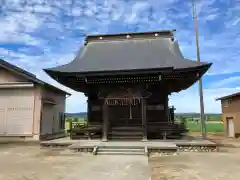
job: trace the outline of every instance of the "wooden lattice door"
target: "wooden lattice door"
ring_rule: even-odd
[[[137,125],[141,124],[141,108],[140,104],[133,105],[129,105],[129,104],[127,105],[121,105],[109,106],[109,117],[111,124],[111,126],[128,126]]]

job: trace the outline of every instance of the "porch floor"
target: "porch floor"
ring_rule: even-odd
[[[199,138],[195,138],[178,140],[158,140],[138,141],[129,141],[125,140],[121,141],[116,141],[110,140],[106,142],[102,142],[101,140],[72,140],[68,137],[64,137],[66,138],[54,139],[56,140],[43,141],[42,140],[41,145],[46,146],[64,146],[75,147],[88,148],[92,148],[96,146],[101,147],[115,146],[124,147],[144,147],[146,146],[150,148],[161,148],[159,149],[168,148],[175,148],[178,146],[188,146],[192,145],[203,146],[215,146],[216,144],[208,140],[204,140]]]

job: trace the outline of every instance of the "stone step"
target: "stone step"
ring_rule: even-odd
[[[142,148],[100,148],[99,147],[98,152],[144,152],[144,149]]]
[[[132,132],[118,131],[113,131],[109,132],[109,134],[114,135],[119,135],[123,136],[128,135],[135,135],[140,136],[138,135],[142,136],[143,132]]]
[[[144,155],[144,152],[108,152],[105,151],[101,152],[97,152],[97,155]]]
[[[113,132],[119,132],[132,133],[141,133],[144,131],[142,129],[136,130],[121,130],[111,129],[113,130],[109,131],[110,133]]]
[[[120,140],[128,140],[128,141],[132,140],[136,141],[137,140],[141,140],[142,138],[142,136],[123,136],[125,137],[121,136],[109,136],[109,139],[117,141]]]
[[[119,155],[144,155],[145,153],[145,148],[141,146],[137,147],[139,146],[117,146],[111,145],[113,146],[102,146],[98,147],[97,152],[96,154],[99,155],[114,155],[112,154]]]
[[[111,128],[111,131],[117,131],[120,132],[118,131],[123,132],[141,132],[144,130],[141,128],[134,128],[128,127],[126,128]]]
[[[116,141],[116,145],[113,141],[111,145],[103,146],[105,145],[98,146],[98,148],[105,149],[143,149],[145,148],[141,145],[130,145],[132,146],[128,145],[119,145]]]

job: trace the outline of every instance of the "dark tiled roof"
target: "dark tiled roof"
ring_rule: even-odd
[[[4,60],[0,59],[0,67],[2,67],[11,71],[13,71],[24,77],[29,80],[36,83],[47,87],[53,89],[63,92],[69,95],[71,94],[67,92],[50,84],[43,81],[39,79],[33,74],[27,71],[12,64],[11,64]]]
[[[69,73],[73,72],[84,73],[96,72],[111,71],[118,71],[139,70],[165,68],[181,69],[197,67],[208,63],[199,63],[195,61],[185,59],[180,51],[178,43],[172,39],[172,37],[153,36],[146,38],[125,38],[125,40],[116,38],[112,40],[91,41],[86,44],[79,52],[75,59],[68,64],[44,70],[47,72],[64,72]]]
[[[118,40],[126,40],[127,36],[130,36],[132,40],[133,39],[139,39],[139,38],[143,39],[150,38],[158,36],[163,37],[173,38],[175,30],[163,30],[161,31],[142,32],[129,32],[114,34],[102,34],[92,35],[88,35],[85,40],[86,43],[90,42],[95,41]]]
[[[236,93],[229,95],[218,98],[215,100],[221,100],[228,99],[233,97],[240,96],[240,92]]]

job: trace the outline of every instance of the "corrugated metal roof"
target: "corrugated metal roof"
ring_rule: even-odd
[[[207,63],[199,63],[195,61],[185,59],[180,51],[178,43],[170,38],[162,37],[154,37],[156,38],[133,39],[106,41],[96,41],[90,42],[81,49],[76,57],[73,61],[68,64],[48,69],[45,71],[66,72],[76,72],[80,73],[91,72],[110,71],[133,70],[140,70],[158,68],[168,68],[181,69],[195,67]]]
[[[53,89],[63,92],[69,95],[71,95],[71,94],[61,89],[50,84],[39,79],[33,74],[27,71],[25,71],[25,70],[10,63],[2,59],[0,59],[0,67],[2,67],[11,71],[13,71],[19,73],[19,74],[27,79],[28,79],[35,83],[40,84]]]
[[[240,96],[240,92],[236,93],[229,95],[218,98],[215,100],[223,100],[228,99],[233,97]]]

